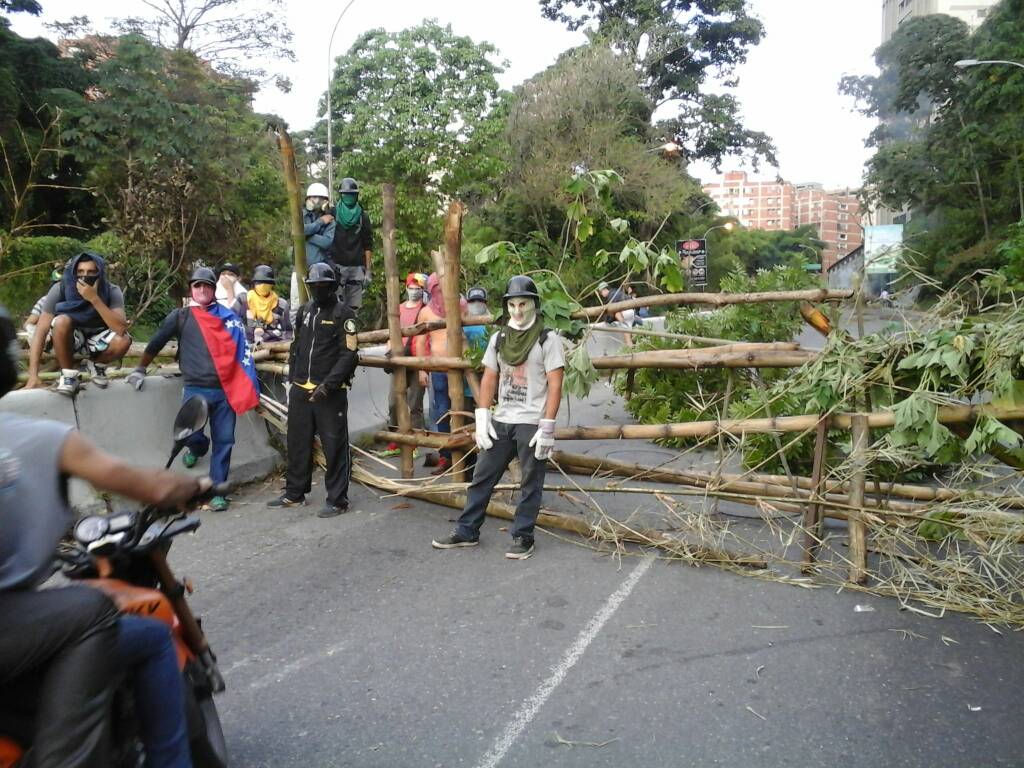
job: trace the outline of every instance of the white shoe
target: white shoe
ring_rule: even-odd
[[[69,397],[74,397],[77,393],[79,389],[79,371],[72,369],[62,369],[60,378],[57,385],[56,390],[59,393]]]
[[[107,375],[107,365],[97,363],[91,360],[87,360],[87,369],[90,374],[92,383],[99,388],[106,389],[109,383]]]

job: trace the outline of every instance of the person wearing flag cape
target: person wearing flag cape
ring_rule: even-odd
[[[190,298],[188,306],[169,313],[147,346],[138,366],[126,379],[137,391],[143,388],[147,368],[171,338],[178,339],[178,361],[184,380],[183,399],[198,395],[208,402],[210,438],[201,431],[190,438],[183,456],[183,464],[190,469],[212,448],[209,475],[215,484],[227,481],[235,435],[236,416],[256,407],[259,402],[259,386],[252,352],[246,340],[244,322],[235,313],[215,301],[217,277],[209,267],[197,267],[189,280]],[[214,511],[225,511],[229,504],[225,497],[212,498],[210,505]]]

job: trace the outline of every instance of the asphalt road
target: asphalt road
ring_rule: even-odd
[[[234,767],[362,766],[383,768],[533,766],[1002,766],[1021,765],[1024,673],[1024,635],[952,614],[938,621],[901,609],[895,600],[829,588],[807,589],[652,559],[638,551],[621,558],[595,552],[575,537],[539,533],[536,556],[520,563],[502,557],[509,540],[502,521],[488,520],[479,548],[444,552],[431,549],[430,538],[448,531],[455,510],[387,497],[353,485],[351,513],[326,521],[314,517],[323,492],[315,487],[310,507],[273,512],[264,505],[281,487],[274,481],[242,491],[227,514],[207,514],[199,532],[174,544],[171,565],[198,585],[193,599],[226,675],[228,690],[218,699]],[[618,404],[605,395],[572,411],[576,424],[622,418]],[[645,503],[646,497],[602,496],[606,509],[626,516]],[[584,447],[604,454],[665,450],[633,443],[592,443]]]

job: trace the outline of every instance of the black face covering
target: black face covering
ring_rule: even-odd
[[[87,284],[93,286],[97,283],[99,279],[99,275],[89,275],[78,278]]]
[[[316,303],[321,304],[329,303],[335,296],[335,288],[333,284],[329,283],[318,283],[309,286],[311,296]]]

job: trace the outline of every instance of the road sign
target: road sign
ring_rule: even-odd
[[[702,239],[677,240],[677,252],[679,256],[682,268],[687,276],[687,282],[689,286],[700,287],[707,286],[707,241]]]

